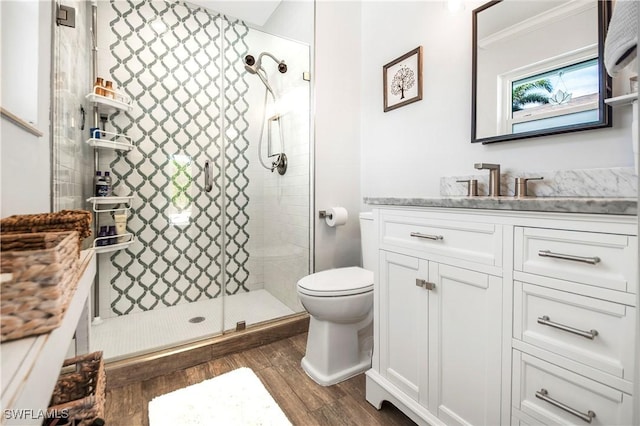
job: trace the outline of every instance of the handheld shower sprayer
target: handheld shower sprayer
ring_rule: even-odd
[[[258,143],[259,160],[263,167],[272,172],[276,169],[281,176],[285,174],[288,166],[286,154],[284,152],[284,142],[280,120],[280,116],[276,114],[275,116],[269,119],[268,144],[268,157],[276,157],[276,160],[272,162],[271,166],[265,164],[260,154],[261,152],[262,139],[266,120],[266,115],[263,114],[263,120],[260,132]],[[284,60],[280,60],[272,54],[268,52],[263,52],[258,55],[257,61],[254,56],[250,55],[245,56],[244,61],[246,71],[259,77],[266,89],[264,100],[264,108],[266,112],[267,100],[267,93],[270,93],[275,104],[277,102],[276,97],[268,81],[268,77],[266,72],[262,66],[262,59],[265,55],[278,64],[278,71],[283,74],[287,72],[287,66]],[[277,122],[280,138],[280,152],[271,154],[271,126],[273,121]]]

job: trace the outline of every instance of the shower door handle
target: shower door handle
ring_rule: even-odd
[[[212,190],[213,186],[211,175],[211,164],[210,160],[206,160],[205,162],[204,169],[204,177],[205,179],[204,188],[206,192],[210,192]]]

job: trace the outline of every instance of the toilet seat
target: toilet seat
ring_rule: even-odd
[[[298,281],[298,291],[309,296],[324,297],[333,297],[353,295],[373,291],[373,286],[374,276],[372,272],[359,267],[347,267],[343,268],[332,269],[312,274],[303,278]]]

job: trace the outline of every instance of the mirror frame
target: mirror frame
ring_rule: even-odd
[[[600,75],[599,88],[600,97],[599,102],[599,121],[551,128],[543,130],[538,130],[479,138],[476,133],[477,99],[477,62],[478,58],[477,47],[478,14],[486,9],[502,2],[504,0],[493,0],[473,10],[472,15],[472,100],[471,123],[471,142],[486,144],[498,142],[526,139],[536,137],[603,128],[612,127],[612,108],[603,101],[612,96],[612,78],[608,75],[604,65],[604,44],[607,30],[611,16],[611,0],[595,0],[598,4],[598,66]]]

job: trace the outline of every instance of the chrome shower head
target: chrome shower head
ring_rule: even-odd
[[[281,73],[287,73],[287,66],[284,60],[279,60],[272,54],[268,52],[262,52],[258,57],[257,61],[254,56],[250,55],[245,56],[244,60],[245,68],[248,72],[252,74],[256,74],[262,67],[261,63],[263,56],[268,56],[278,64],[278,71]]]
[[[257,60],[251,55],[245,56],[244,60],[245,66],[245,70],[251,74],[256,74],[264,84],[267,90],[272,96],[275,100],[275,95],[268,81],[268,78],[266,72],[262,66],[261,63],[263,56],[267,56],[269,57],[278,64],[278,71],[281,73],[286,73],[287,69],[287,66],[283,60],[279,60],[272,54],[268,52],[263,52],[259,55]]]

